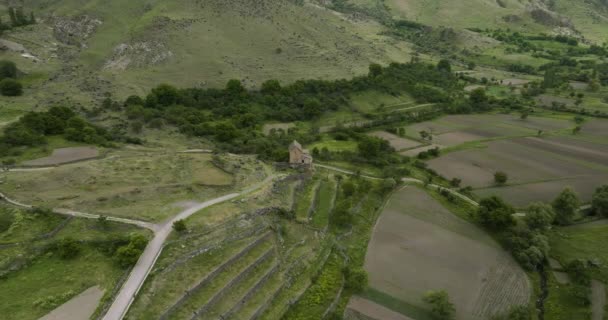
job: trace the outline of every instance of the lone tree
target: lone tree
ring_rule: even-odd
[[[592,208],[595,213],[604,217],[608,217],[608,185],[604,185],[597,189],[594,194],[592,200]]]
[[[173,229],[177,232],[182,233],[186,231],[187,229],[187,228],[186,224],[184,220],[178,220],[173,223]]]
[[[505,173],[501,171],[494,173],[494,180],[496,184],[501,185],[505,185],[508,180],[508,175]]]
[[[430,291],[425,294],[422,300],[427,303],[431,306],[431,312],[436,319],[443,320],[449,320],[454,319],[455,309],[454,305],[449,301],[449,296],[447,292],[443,290],[438,291]]]
[[[562,225],[567,225],[571,223],[577,211],[580,206],[580,201],[576,193],[570,188],[566,188],[559,194],[557,198],[553,201],[552,206],[555,211],[556,216],[555,219],[555,223]]]

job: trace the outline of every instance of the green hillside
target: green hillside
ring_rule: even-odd
[[[179,1],[121,0],[99,1],[69,0],[63,1],[33,0],[26,2],[25,8],[35,10],[52,29],[44,28],[35,32],[46,32],[58,39],[61,48],[70,52],[69,59],[64,58],[62,63],[83,65],[89,71],[101,71],[102,78],[110,80],[114,87],[109,90],[124,93],[140,92],[162,81],[182,86],[218,86],[233,78],[242,79],[248,86],[255,86],[269,78],[291,81],[308,78],[347,78],[366,71],[370,62],[407,61],[410,49],[407,44],[382,36],[383,26],[371,19],[353,19],[310,3],[300,4],[286,0]],[[33,36],[28,34],[23,37],[29,39]]]
[[[592,41],[600,43],[608,39],[608,7],[605,1],[599,0],[592,1],[574,0],[533,0],[529,1],[507,0],[466,0],[452,1],[430,0],[386,0],[385,3],[394,15],[429,25],[462,28],[508,28],[521,31],[534,32],[559,33],[569,35],[579,34]],[[376,2],[375,0],[352,0],[361,4],[368,4]]]

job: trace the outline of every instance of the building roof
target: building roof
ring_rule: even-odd
[[[302,144],[300,144],[295,140],[290,144],[289,149],[289,151],[291,151],[295,149],[297,149],[303,151],[303,149],[301,145]]]

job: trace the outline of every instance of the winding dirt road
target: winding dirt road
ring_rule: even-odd
[[[199,211],[203,209],[238,197],[249,193],[269,183],[277,177],[271,175],[262,182],[257,184],[238,193],[234,193],[201,203],[183,211],[167,221],[156,231],[154,237],[148,244],[131,273],[119,292],[103,320],[121,320],[126,314],[144,282],[162,251],[165,242],[172,230],[172,226],[175,221],[186,219]]]

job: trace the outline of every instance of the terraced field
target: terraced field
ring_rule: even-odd
[[[322,267],[331,250],[323,234],[317,234],[319,230],[327,227],[329,216],[335,202],[336,182],[331,175],[307,180],[302,176],[292,175],[277,181],[274,185],[263,188],[250,195],[247,199],[239,199],[208,208],[187,220],[188,233],[173,235],[125,319],[150,319],[162,314],[159,319],[278,319],[289,310],[290,302],[297,301],[311,284],[311,276]],[[295,221],[279,219],[273,210],[277,207],[289,209],[301,208],[302,215]]]

